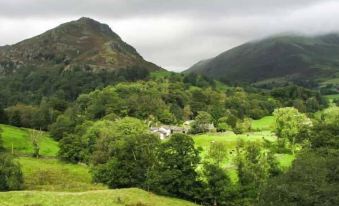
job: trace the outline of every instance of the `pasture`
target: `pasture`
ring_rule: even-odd
[[[78,205],[85,206],[194,206],[196,205],[187,201],[172,198],[159,196],[136,188],[131,188],[129,189],[103,190],[71,193],[63,192],[52,192],[30,191],[24,191],[0,193],[0,200],[1,206],[74,206]]]
[[[92,183],[91,175],[89,172],[89,167],[85,165],[79,164],[70,164],[62,162],[56,159],[40,159],[24,157],[20,157],[18,160],[22,167],[24,178],[25,189],[30,190],[60,191],[67,191],[76,192],[103,189],[107,189],[104,186]]]
[[[0,128],[2,129],[2,133],[1,133],[4,146],[7,150],[11,152],[12,148],[15,155],[32,155],[33,153],[33,148],[32,141],[30,135],[30,129],[20,128],[12,126],[0,124]],[[56,156],[59,150],[58,143],[51,138],[48,133],[44,132],[42,132],[42,134],[39,138],[38,143],[39,141],[40,151],[40,155],[45,156],[50,156],[48,157]]]

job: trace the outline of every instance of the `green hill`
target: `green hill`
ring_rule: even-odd
[[[0,201],[1,205],[8,206],[71,206],[81,205],[82,206],[194,206],[195,204],[185,201],[167,197],[158,196],[148,192],[138,189],[132,188],[130,189],[108,190],[103,190],[83,192],[74,193],[56,192],[38,192],[32,191],[12,192],[0,193]]]
[[[311,37],[296,35],[292,35],[276,36],[257,41],[249,42],[229,50],[215,57],[198,63],[189,68],[186,72],[200,73],[212,78],[233,82],[258,82],[266,80],[273,81],[298,80],[313,80],[326,81],[338,78],[339,74],[339,34],[330,34]]]
[[[43,97],[57,96],[67,100],[74,100],[79,94],[88,92],[97,88],[123,81],[131,81],[147,78],[150,71],[159,71],[163,69],[154,64],[143,59],[136,49],[122,40],[119,35],[113,32],[109,26],[89,18],[81,18],[75,21],[68,22],[32,38],[24,40],[15,44],[2,47],[0,47],[0,104],[6,105],[14,105],[19,102],[22,103],[34,103],[39,104]]]

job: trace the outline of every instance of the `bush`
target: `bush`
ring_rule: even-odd
[[[5,154],[0,154],[0,191],[18,190],[22,189],[23,185],[23,178],[20,166],[18,163],[14,162],[13,158],[9,155]]]

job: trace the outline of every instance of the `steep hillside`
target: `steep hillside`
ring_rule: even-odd
[[[117,34],[112,31],[108,25],[100,23],[92,19],[83,17],[76,21],[72,21],[61,25],[42,34],[10,46],[0,48],[0,72],[5,73],[11,73],[21,68],[29,66],[41,67],[61,65],[66,70],[78,67],[96,71],[101,69],[108,70],[113,70],[133,67],[136,66],[144,68],[150,71],[160,69],[157,66],[144,60],[133,47],[124,42]]]
[[[339,34],[329,34],[320,36],[310,37],[293,35],[277,36],[257,41],[249,42],[229,50],[213,58],[197,63],[190,68],[185,72],[191,72],[203,74],[209,77],[234,82],[257,82],[265,80],[275,80],[279,79],[290,80],[318,80],[322,81],[335,78],[339,76]]]
[[[12,45],[0,47],[0,103],[6,106],[15,104],[19,102],[30,104],[39,104],[43,97],[57,96],[63,99],[72,101],[81,93],[92,91],[93,89],[123,81],[133,81],[147,78],[150,72],[164,70],[152,63],[145,61],[134,48],[126,43],[115,33],[111,30],[109,26],[88,18],[80,18],[79,20],[66,23],[37,36]]]

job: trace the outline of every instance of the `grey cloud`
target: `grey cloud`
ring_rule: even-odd
[[[211,15],[254,14],[257,13],[269,13],[273,11],[281,11],[299,8],[319,2],[324,2],[321,0],[262,0],[57,0],[13,0],[9,1],[0,1],[0,15],[3,16],[19,17],[30,16],[47,16],[51,17],[61,15],[99,15],[107,17],[113,17],[117,18],[128,17],[133,17],[143,15],[149,16],[166,14],[197,15],[202,15],[206,14]]]
[[[284,32],[296,32],[306,34],[315,34],[335,31],[339,30],[339,2],[331,0],[192,0],[65,0],[51,1],[47,0],[13,0],[9,1],[0,1],[0,45],[17,41],[38,34],[63,22],[86,16],[91,17],[108,24],[127,42],[134,46],[144,58],[172,70],[182,70],[202,59],[213,57],[219,53],[245,42]]]

